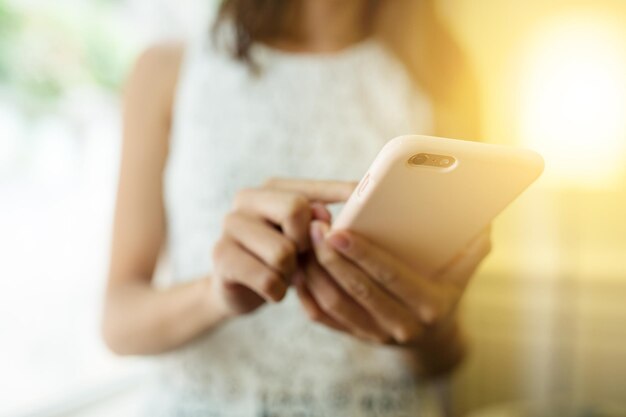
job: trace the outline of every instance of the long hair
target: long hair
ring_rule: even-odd
[[[373,31],[402,61],[415,82],[429,95],[434,107],[435,133],[442,136],[475,139],[480,139],[480,119],[479,96],[476,80],[469,62],[438,12],[435,0],[368,0],[363,24],[370,26],[364,29]],[[297,0],[222,0],[213,32],[215,37],[220,26],[226,23],[231,24],[236,38],[228,46],[230,54],[237,60],[255,70],[255,64],[251,56],[251,48],[255,42],[262,42],[281,36],[293,13],[297,13]]]
[[[230,52],[234,58],[245,63],[249,66],[253,66],[250,51],[253,43],[279,36],[287,13],[287,0],[223,0],[219,9],[217,19],[213,28],[213,36],[217,37],[221,26],[226,23],[232,24],[235,36],[233,42],[229,43]]]
[[[297,15],[299,3],[297,0],[223,0],[218,12],[218,18],[214,27],[214,36],[216,36],[220,25],[228,21],[233,22],[235,33],[234,43],[230,46],[232,55],[237,59],[245,62],[249,65],[253,65],[250,54],[250,50],[254,42],[268,40],[281,35],[290,17]],[[381,0],[364,0],[367,2],[362,24],[369,27],[363,29],[371,30],[372,18]]]

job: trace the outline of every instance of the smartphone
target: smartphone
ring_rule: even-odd
[[[332,225],[333,230],[346,229],[359,234],[393,253],[425,275],[436,275],[511,202],[542,174],[544,164],[541,156],[530,150],[507,146],[426,136],[399,136],[385,145],[359,183]]]

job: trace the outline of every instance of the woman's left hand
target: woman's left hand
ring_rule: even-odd
[[[345,231],[329,231],[329,223],[315,219],[311,224],[311,233],[314,249],[295,279],[296,288],[303,306],[312,319],[335,329],[349,333],[361,339],[379,343],[417,346],[426,341],[429,329],[439,328],[452,320],[455,308],[471,277],[480,263],[490,251],[490,239],[488,228],[464,249],[439,275],[432,277],[424,277],[392,254],[359,235]]]

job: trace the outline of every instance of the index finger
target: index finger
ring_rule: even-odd
[[[421,319],[427,322],[433,321],[437,310],[444,309],[441,305],[444,301],[434,282],[416,273],[393,255],[375,245],[359,235],[343,231],[334,231],[327,238],[332,246],[365,271],[383,288],[419,315]]]
[[[271,178],[265,182],[264,187],[297,193],[302,195],[311,201],[326,203],[337,203],[347,201],[357,184],[355,181],[315,180],[303,179],[281,178]]]

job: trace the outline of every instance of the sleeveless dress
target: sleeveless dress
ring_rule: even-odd
[[[256,44],[251,53],[262,72],[257,75],[206,39],[189,44],[182,66],[175,104],[169,155],[164,176],[164,194],[167,217],[168,255],[171,266],[170,285],[210,275],[212,247],[221,234],[221,223],[238,189],[256,186],[271,176],[358,180],[386,141],[400,134],[432,132],[432,114],[429,100],[412,81],[402,64],[378,41],[372,38],[333,54],[291,54]],[[309,321],[293,290],[282,303],[263,306],[253,314],[235,319],[177,351],[158,357],[159,371],[145,414],[151,416],[228,416],[239,417],[284,416],[319,417],[429,416],[434,415],[423,386],[402,361],[398,348],[374,346]]]

